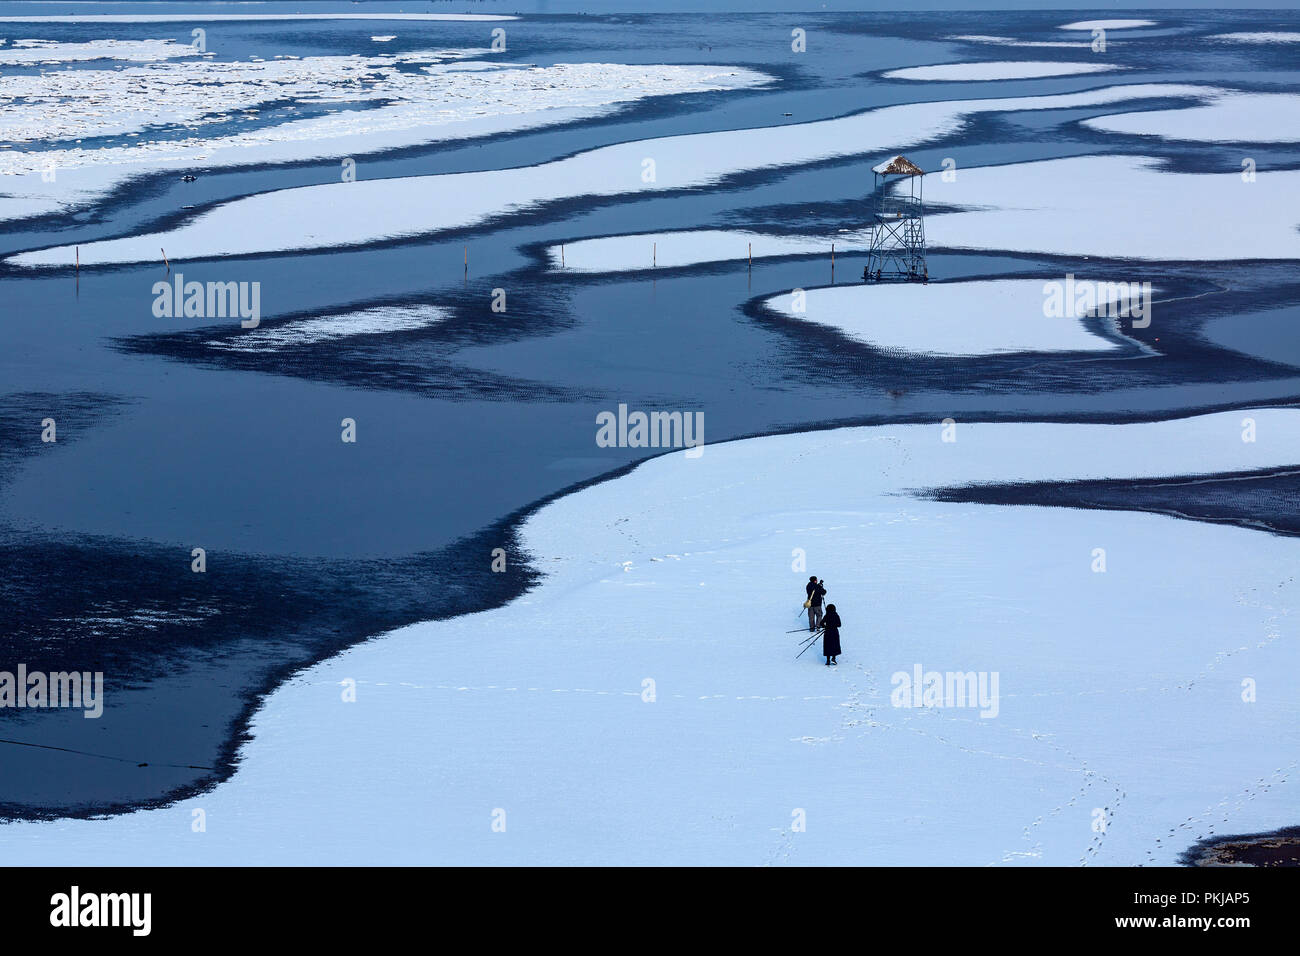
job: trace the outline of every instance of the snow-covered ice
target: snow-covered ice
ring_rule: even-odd
[[[837,234],[833,239],[802,235],[778,235],[742,230],[711,230],[707,229],[619,235],[587,239],[549,247],[546,251],[550,267],[573,272],[615,272],[657,268],[670,268],[725,261],[744,262],[750,256],[761,258],[825,253],[829,259],[832,242],[840,253],[866,249],[867,234],[859,232]]]
[[[1068,30],[1080,30],[1091,31],[1096,29],[1109,30],[1118,30],[1152,26],[1157,25],[1156,21],[1137,19],[1099,19],[1095,20],[1078,21],[1060,26],[1059,29]]]
[[[67,140],[113,135],[171,125],[194,129],[204,125],[225,123],[272,103],[289,101],[297,105],[321,103],[356,104],[382,103],[391,98],[413,98],[438,83],[427,73],[402,73],[401,68],[408,65],[434,66],[465,55],[459,50],[438,50],[394,56],[325,56],[280,60],[166,62],[113,70],[57,70],[6,77],[5,86],[10,99],[0,104],[0,139],[11,142],[39,142],[51,145]],[[145,143],[114,149],[63,149],[5,153],[0,172],[23,174],[51,162],[63,168],[146,155]],[[162,148],[181,149],[190,144],[163,140]],[[466,95],[466,91],[451,91],[450,100]],[[262,138],[275,138],[273,133],[259,131]],[[205,148],[216,144],[200,141]]]
[[[120,60],[138,62],[155,62],[180,57],[197,55],[195,49],[190,45],[167,39],[124,40],[110,39],[79,42],[65,42],[37,39],[19,39],[9,46],[0,46],[0,65],[20,65],[102,60]],[[7,95],[13,78],[6,77],[5,82]]]
[[[952,63],[894,69],[882,74],[884,78],[923,81],[969,82],[988,80],[1027,79],[1095,73],[1126,69],[1121,66],[1109,63],[1089,63],[1034,61],[989,61],[980,62]]]
[[[945,184],[939,175],[927,173],[924,191],[928,201],[971,207],[968,211],[927,216],[927,241],[933,247],[1000,250],[1154,260],[1300,259],[1300,171],[1261,170],[1247,183],[1238,172],[1186,173],[1166,171],[1157,159],[1138,156],[1085,156],[961,170],[955,182]]]
[[[1045,316],[1046,296],[1042,279],[1015,279],[921,284],[911,283],[836,286],[803,290],[802,299],[794,291],[764,300],[764,306],[790,319],[829,327],[858,342],[895,353],[966,357],[1021,352],[1107,351],[1123,347],[1121,342],[1092,332],[1080,318],[1092,310],[1079,308],[1077,301],[1069,301],[1067,315],[1056,317]],[[1116,335],[1119,317],[1098,318],[1112,335]],[[1113,301],[1125,306],[1128,290],[1114,290]]]
[[[741,68],[688,65],[558,64],[545,67],[465,60],[488,53],[487,49],[423,51],[371,56],[318,56],[271,61],[207,61],[160,64],[109,71],[59,71],[5,78],[10,100],[0,105],[0,139],[16,142],[72,140],[86,137],[144,133],[138,140],[92,148],[69,143],[52,149],[0,151],[0,192],[0,219],[64,211],[96,200],[129,179],[164,169],[215,168],[357,156],[445,140],[515,131],[594,117],[644,97],[756,87],[770,81],[766,75]],[[213,136],[197,132],[207,125],[247,119],[260,108],[289,99],[298,104],[325,104],[331,112]],[[156,134],[165,127],[185,131],[182,136]]]
[[[1295,539],[1158,515],[1081,509],[950,504],[915,497],[914,490],[977,482],[1137,477],[1238,471],[1300,464],[1300,410],[1255,409],[1148,424],[956,424],[955,441],[945,443],[941,423],[853,428],[710,445],[698,460],[676,452],[545,506],[524,523],[523,543],[546,578],[535,590],[501,609],[395,630],[316,665],[272,692],[257,713],[235,777],[212,791],[172,806],[103,819],[13,823],[0,828],[0,844],[10,865],[181,864],[738,864],[1167,865],[1200,836],[1270,830],[1295,823],[1300,686]],[[998,677],[996,707],[902,707],[895,684],[916,669]],[[802,584],[812,572],[824,577],[844,622],[841,666],[827,669],[812,651],[796,662]],[[1257,442],[1240,440],[1244,417],[1255,420]],[[1245,680],[1258,682],[1257,700],[1243,701]],[[196,809],[205,812],[205,832],[191,828]]]
[[[462,62],[488,53],[487,49],[444,49],[368,56],[314,56],[295,59],[166,63],[115,70],[52,71],[6,78],[6,91],[13,99],[0,105],[0,139],[11,142],[69,140],[133,131],[170,124],[192,129],[243,117],[269,103],[320,104],[376,107],[305,119],[219,138],[165,139],[152,144],[153,150],[187,151],[191,156],[226,147],[332,138],[350,134],[412,130],[428,123],[449,124],[468,118],[569,107],[592,108],[635,100],[644,96],[746,87],[764,84],[768,77],[739,68],[676,65],[562,64],[540,67],[514,63]],[[6,154],[0,172],[21,173],[42,167],[48,155],[61,167],[144,158],[151,144],[132,144],[128,147]]]
[[[985,112],[1072,108],[1156,97],[1208,98],[1215,88],[1174,84],[1143,84],[1108,87],[1079,93],[905,104],[804,124],[691,134],[605,146],[559,160],[528,167],[291,188],[230,201],[166,232],[82,244],[82,265],[154,260],[161,245],[183,259],[365,244],[468,226],[555,200],[705,187],[742,172],[811,163],[839,157],[893,151],[955,131],[971,116]],[[8,261],[22,266],[71,265],[75,250],[65,246],[15,255]],[[653,182],[645,177],[647,157],[656,164]]]
[[[1300,95],[1289,93],[1226,93],[1205,104],[1187,108],[1118,114],[1085,119],[1082,124],[1103,131],[1200,142],[1300,142]]]
[[[941,173],[927,174],[923,191],[928,201],[967,209],[926,216],[927,244],[932,248],[956,248],[1156,260],[1300,259],[1300,171],[1263,170],[1247,183],[1237,172],[1210,174],[1173,173],[1160,168],[1160,160],[1137,156],[1084,156],[1001,166],[963,168],[952,183],[943,182]],[[570,271],[611,272],[649,269],[653,247],[659,268],[685,267],[709,262],[744,261],[752,248],[753,258],[829,254],[832,242],[840,252],[863,252],[868,238],[862,231],[819,236],[781,236],[742,230],[696,230],[598,237],[565,244],[564,267]],[[558,244],[546,250],[550,267],[560,268],[561,253]]]

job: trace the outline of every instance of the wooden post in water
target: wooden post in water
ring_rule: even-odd
[[[831,275],[832,285],[834,282],[835,256],[835,248],[834,243],[832,243],[831,252]]]
[[[160,247],[168,273],[170,272],[170,267],[169,262],[166,256],[165,250]]]
[[[657,241],[652,244],[652,268],[657,267]]]

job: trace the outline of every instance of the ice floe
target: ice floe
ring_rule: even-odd
[[[612,272],[659,268],[673,268],[713,262],[745,262],[748,257],[761,258],[823,253],[830,257],[832,242],[841,253],[865,248],[866,234],[856,231],[838,234],[833,238],[804,235],[779,235],[741,230],[709,230],[708,229],[620,235],[587,239],[549,247],[546,251],[550,267],[573,272]]]
[[[1300,43],[1300,32],[1278,31],[1280,32],[1238,32],[1212,35],[1207,39],[1227,42],[1257,44],[1271,44]]]
[[[440,323],[448,317],[448,310],[435,306],[380,306],[352,312],[298,320],[241,333],[233,337],[209,342],[209,347],[232,352],[256,353],[275,352],[282,348],[308,345],[345,338],[415,330]]]
[[[66,42],[32,39],[19,39],[10,46],[0,46],[0,65],[23,65],[102,60],[120,60],[136,62],[153,62],[196,55],[196,50],[190,45],[167,39],[124,40],[110,39],[80,42]],[[6,95],[13,95],[8,91],[12,78],[6,77],[5,81]]]
[[[1210,102],[1188,108],[1117,114],[1086,119],[1084,125],[1103,131],[1199,142],[1300,142],[1300,95],[1289,93],[1226,93]]]
[[[949,36],[944,39],[954,41],[978,43],[992,45],[1037,48],[1065,48],[1086,49],[1090,48],[1090,41],[1086,40],[1072,41],[1032,41],[1009,37],[993,35],[968,34]]]
[[[1074,22],[1060,26],[1059,29],[1068,30],[1080,30],[1089,31],[1097,29],[1108,30],[1118,30],[1152,26],[1157,25],[1156,21],[1137,19],[1099,19]]]
[[[81,245],[82,265],[154,260],[161,244],[183,259],[338,246],[352,246],[467,226],[552,201],[587,196],[609,196],[704,187],[745,171],[811,163],[835,158],[890,151],[955,132],[968,117],[986,112],[1076,108],[1153,97],[1207,98],[1216,91],[1211,87],[1175,84],[1142,84],[1107,87],[1078,93],[904,104],[806,124],[690,134],[603,147],[537,166],[487,171],[297,187],[231,201],[169,231]],[[69,246],[18,254],[8,261],[25,266],[71,264],[75,251]]]
[[[1300,644],[1288,638],[1299,600],[1295,538],[1153,514],[1068,508],[953,504],[917,496],[919,490],[975,483],[1208,474],[1300,465],[1300,410],[1261,408],[1147,424],[968,423],[922,424],[863,427],[714,444],[695,460],[676,452],[546,505],[523,523],[521,545],[545,577],[526,597],[495,610],[403,628],[349,649],[293,677],[261,702],[232,779],[175,805],[110,818],[11,823],[0,829],[10,865],[98,865],[340,864],[1079,865],[1170,865],[1197,837],[1293,825],[1299,781],[1293,735],[1300,718]],[[804,580],[821,575],[844,622],[839,667],[825,667],[814,650],[795,661]],[[939,674],[942,692],[917,703],[905,684],[918,671]],[[956,696],[950,675],[986,681],[989,705]],[[1251,419],[1258,441],[1242,442],[1243,419]]]
[[[908,283],[836,286],[792,292],[766,299],[764,306],[788,318],[833,328],[855,341],[894,353],[965,357],[1022,352],[1108,351],[1122,347],[1121,343],[1090,331],[1080,319],[1091,311],[1070,300],[1063,316],[1048,316],[1043,280],[1019,279],[920,284]],[[1118,289],[1110,299],[1121,305],[1126,304],[1128,291]],[[1117,318],[1103,319],[1114,332]]]
[[[969,82],[973,81],[1040,78],[1094,73],[1126,69],[1121,66],[1109,63],[1091,63],[1036,61],[991,61],[984,62],[952,63],[894,69],[882,74],[884,78],[923,81]]]

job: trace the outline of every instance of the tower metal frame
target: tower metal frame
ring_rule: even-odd
[[[863,275],[864,282],[928,282],[924,221],[923,189],[924,175],[920,169],[902,157],[896,157],[893,161],[874,168],[870,218],[871,231],[867,263]],[[908,179],[907,193],[903,194],[899,180]]]

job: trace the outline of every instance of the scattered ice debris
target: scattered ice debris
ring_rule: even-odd
[[[6,99],[0,101],[0,140],[54,146],[0,154],[0,176],[6,176],[0,202],[0,220],[68,210],[94,201],[131,178],[205,157],[211,167],[290,162],[364,154],[446,140],[534,128],[597,116],[644,97],[758,87],[770,81],[767,75],[740,68],[687,65],[566,64],[543,66],[466,61],[488,50],[425,50],[369,56],[312,56],[296,60],[164,63],[110,70],[76,70],[5,78]],[[78,144],[85,137],[130,136],[144,131],[147,136],[85,149]],[[267,108],[289,100],[282,117],[274,117]],[[314,108],[315,116],[293,117],[296,107]],[[218,135],[204,135],[205,126],[223,125]],[[56,181],[43,174],[56,168]]]
[[[352,337],[414,330],[434,325],[446,320],[448,313],[443,307],[425,305],[421,306],[380,306],[357,311],[298,320],[239,333],[229,338],[209,341],[208,347],[232,352],[253,353],[275,352],[281,349]]]

